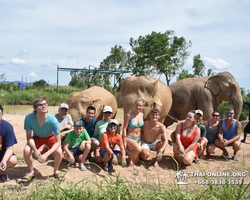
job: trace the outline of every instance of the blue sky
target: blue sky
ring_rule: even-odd
[[[122,45],[126,50],[130,50],[129,40],[132,36],[135,40],[141,35],[149,34],[154,31],[163,33],[167,30],[174,30],[176,35],[192,41],[191,54],[183,68],[191,70],[193,56],[200,53],[207,69],[212,68],[215,72],[228,71],[235,77],[240,86],[250,90],[250,79],[249,75],[250,67],[250,1],[246,0],[239,1],[233,0],[216,0],[203,1],[197,0],[181,1],[159,0],[116,0],[96,1],[78,0],[70,1],[64,0],[44,1],[26,0],[0,0],[0,74],[5,73],[8,81],[24,80],[35,81],[43,79],[52,84],[56,84],[56,66],[58,65],[63,68],[84,68],[90,65],[98,67],[101,61],[108,56],[111,48],[116,45]],[[69,72],[59,72],[59,85],[67,85],[71,78]]]

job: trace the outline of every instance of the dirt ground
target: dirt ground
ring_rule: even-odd
[[[196,186],[195,180],[204,180],[203,177],[192,177],[190,173],[203,171],[208,172],[218,172],[216,173],[227,172],[236,173],[245,171],[246,173],[245,181],[247,184],[250,180],[250,138],[248,134],[247,143],[242,143],[241,149],[239,155],[239,161],[227,160],[220,157],[222,151],[216,148],[216,154],[207,159],[200,159],[199,164],[193,164],[193,166],[189,166],[181,170],[184,172],[189,174],[189,178],[185,181],[191,186]],[[163,156],[163,158],[159,168],[150,169],[154,161],[150,160],[137,166],[134,168],[115,166],[116,171],[113,175],[120,173],[121,176],[132,182],[152,182],[164,184],[171,184],[176,183],[175,174],[177,170],[175,162],[172,157],[173,157],[172,147],[168,146]],[[18,142],[15,146],[15,153],[18,159],[18,163],[15,168],[7,170],[11,181],[7,183],[0,182],[0,188],[5,184],[12,185],[16,185],[16,179],[20,179],[29,171],[23,159],[22,152],[26,142],[26,135],[24,129],[24,121],[25,115],[18,115],[4,114],[3,119],[7,120],[13,125],[16,136]],[[67,162],[62,162],[59,169],[66,174],[65,177],[66,180],[62,183],[62,187],[66,187],[68,182],[72,182],[76,183],[86,178],[90,180],[95,180],[102,181],[107,174],[97,166],[95,164],[87,162],[86,164],[88,171],[81,172],[77,167],[73,168],[67,168]],[[36,181],[46,181],[49,176],[52,181],[53,169],[53,160],[51,157],[47,162],[42,164],[37,161],[34,161],[34,165],[36,169]],[[232,148],[228,147],[229,154],[232,155]],[[241,177],[231,177],[231,179],[241,179]],[[155,156],[155,152],[152,152],[152,156]],[[223,180],[225,177],[221,177]]]

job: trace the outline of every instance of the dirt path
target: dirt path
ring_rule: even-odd
[[[158,169],[151,170],[152,160],[134,168],[123,168],[120,166],[115,166],[116,173],[120,173],[120,175],[133,182],[153,182],[158,183],[159,181],[163,184],[177,182],[175,179],[176,165],[173,159],[172,147],[168,146]],[[250,139],[249,135],[247,139],[248,143],[242,143],[242,149],[239,154],[239,161],[225,160],[219,156],[223,153],[218,149],[216,149],[216,154],[208,159],[200,160],[200,164],[195,164],[184,169],[182,171],[189,174],[189,178],[185,181],[191,185],[195,185],[194,181],[201,178],[190,177],[191,172],[197,172],[204,170],[207,172],[238,172],[242,172],[245,167],[246,176],[245,181],[250,182]],[[4,114],[3,118],[8,121],[13,125],[18,143],[15,147],[15,153],[18,159],[18,165],[14,168],[7,171],[11,180],[8,184],[15,185],[16,183],[15,179],[19,179],[25,175],[28,171],[28,169],[24,162],[22,155],[22,151],[26,142],[26,135],[24,129],[24,121],[25,115],[16,115]],[[106,173],[94,164],[90,163],[86,164],[88,171],[82,172],[77,168],[67,168],[67,162],[62,162],[60,166],[60,170],[67,173],[65,177],[66,181],[61,184],[64,188],[67,184],[67,182],[73,182],[75,183],[85,178],[91,180],[96,180],[101,181],[106,175]],[[46,181],[47,177],[53,175],[53,160],[49,159],[47,162],[42,164],[34,160],[34,165],[36,169],[36,181]],[[232,149],[228,147],[229,154],[232,155]],[[0,182],[0,187],[7,183]],[[239,179],[239,177],[233,177],[233,179]],[[243,166],[243,157],[244,159],[245,166]],[[156,155],[153,151],[151,155]]]

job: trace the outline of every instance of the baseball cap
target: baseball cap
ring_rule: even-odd
[[[104,114],[106,112],[111,112],[112,114],[112,107],[110,106],[105,106],[103,110]]]
[[[74,127],[79,126],[84,126],[84,124],[83,120],[78,120],[74,122]]]
[[[108,123],[108,125],[113,124],[111,123],[118,125],[119,125],[118,121],[114,119],[110,119]]]
[[[64,103],[60,104],[59,108],[64,108],[69,109],[69,108],[68,104]]]
[[[203,112],[200,110],[196,110],[195,113],[198,114],[202,115],[203,117]]]

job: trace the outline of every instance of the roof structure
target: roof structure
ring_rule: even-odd
[[[120,70],[104,70],[94,69],[90,69],[91,65],[89,65],[89,69],[70,68],[60,68],[58,64],[57,69],[57,94],[58,92],[58,86],[59,78],[58,80],[59,71],[68,71],[72,72],[70,71],[82,72],[86,72],[93,73],[95,76],[95,73],[99,73],[114,74],[120,74],[120,76],[117,81],[118,82],[122,76],[123,74],[128,73],[132,73],[132,71]],[[114,83],[114,88],[116,84],[117,83]],[[90,85],[89,83],[88,87],[89,89]],[[93,65],[92,67],[94,67]],[[89,76],[88,78],[90,78]],[[90,81],[89,82],[90,84]]]

